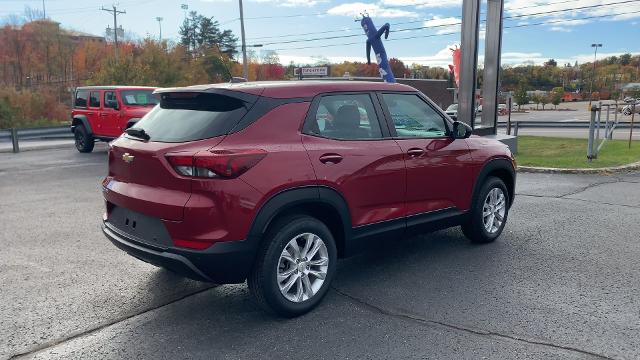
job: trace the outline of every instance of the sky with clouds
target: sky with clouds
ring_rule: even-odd
[[[365,37],[355,18],[365,10],[379,26],[389,21],[392,30],[385,44],[389,56],[399,58],[408,64],[417,63],[433,66],[445,66],[451,62],[450,47],[460,43],[460,21],[462,0],[389,0],[367,1],[307,0],[243,0],[247,41],[249,45],[262,44],[264,50],[276,50],[282,63],[313,63],[321,59],[337,62],[344,61],[366,61]],[[602,43],[598,57],[625,53],[640,54],[640,0],[505,0],[505,13],[502,64],[541,63],[553,57],[560,63],[590,61],[594,58],[590,43]],[[238,0],[122,0],[114,4],[127,12],[119,17],[119,25],[141,37],[158,35],[159,25],[155,18],[162,17],[163,38],[177,40],[179,27],[186,15],[180,4],[207,16],[212,16],[225,27],[240,35]],[[104,29],[113,23],[111,15],[98,9],[102,6],[110,7],[113,3],[97,0],[72,1],[66,0],[45,0],[47,16],[69,28],[95,34],[104,34]],[[42,0],[0,0],[0,18],[6,22],[12,14],[22,14],[26,6],[42,9]]]

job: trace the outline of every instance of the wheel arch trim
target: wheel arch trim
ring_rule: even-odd
[[[89,122],[86,116],[84,115],[74,115],[72,120],[72,124],[71,128],[72,132],[75,132],[75,129],[77,125],[83,125],[86,130],[88,135],[93,135],[93,131]]]
[[[502,158],[495,158],[488,161],[484,164],[476,177],[475,183],[473,187],[472,199],[474,199],[481,186],[489,175],[496,172],[506,171],[509,175],[511,179],[511,182],[505,184],[509,193],[509,207],[513,204],[515,196],[516,172],[510,159]]]
[[[316,204],[330,207],[335,210],[341,220],[343,233],[346,241],[350,239],[352,231],[350,213],[345,199],[336,190],[329,187],[318,185],[313,185],[287,189],[279,192],[273,195],[261,205],[253,220],[248,234],[248,238],[260,241],[269,226],[276,217],[295,207],[308,204]]]

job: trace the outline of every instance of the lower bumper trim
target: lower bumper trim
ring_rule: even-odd
[[[158,251],[138,245],[129,241],[103,224],[102,229],[106,237],[117,247],[131,255],[141,260],[157,266],[163,267],[179,274],[196,280],[214,282],[211,278],[198,269],[195,265],[184,256],[164,251]]]

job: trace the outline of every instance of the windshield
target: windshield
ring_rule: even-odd
[[[458,104],[452,104],[445,110],[448,111],[457,111],[458,108]]]
[[[121,92],[122,99],[124,104],[128,106],[152,106],[156,105],[161,101],[158,95],[153,94],[153,90],[127,90]]]
[[[164,142],[184,142],[205,139],[227,134],[242,118],[247,113],[247,109],[243,101],[229,96],[203,93],[164,93],[160,104],[155,107],[130,129],[134,131],[138,129],[144,130],[151,141]]]

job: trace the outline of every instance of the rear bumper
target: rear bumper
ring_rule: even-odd
[[[205,250],[198,251],[171,247],[166,249],[142,243],[106,222],[101,225],[104,235],[116,246],[130,255],[148,263],[168,269],[183,276],[200,281],[214,282],[219,284],[240,283],[245,281],[250,270],[256,253],[257,241],[244,240],[223,242],[217,243]]]

